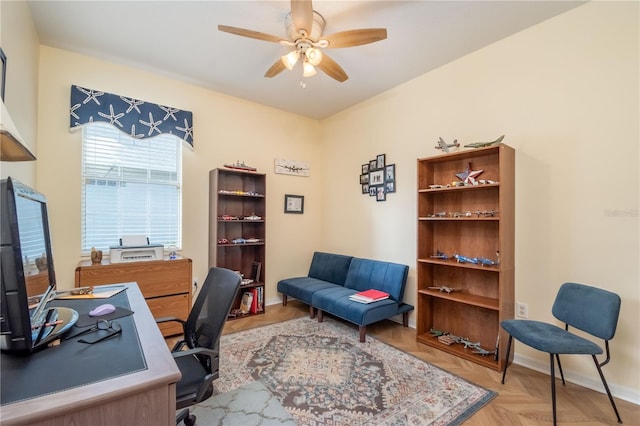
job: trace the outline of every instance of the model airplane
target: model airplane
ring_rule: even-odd
[[[448,153],[450,152],[450,148],[457,148],[461,145],[457,142],[457,139],[453,141],[453,143],[452,144],[448,144],[440,137],[438,141],[438,145],[434,147],[437,149],[443,150],[441,151]]]
[[[438,250],[437,250],[436,254],[429,257],[434,258],[445,260],[449,260],[449,256],[442,252]]]
[[[251,166],[246,165],[244,162],[237,161],[235,164],[224,164],[224,167],[232,169],[248,171],[254,172],[258,170],[257,169]]]
[[[493,141],[487,142],[478,142],[465,145],[464,146],[464,147],[475,148],[487,147],[496,144],[498,144],[504,139],[505,135],[502,135],[497,139]]]
[[[478,264],[479,262],[480,261],[476,258],[471,258],[464,256],[456,254],[453,257],[460,263],[467,263]]]
[[[449,294],[453,292],[460,291],[462,290],[459,288],[452,288],[447,286],[441,285],[443,286],[434,286],[428,287],[429,289],[438,290],[441,292],[444,292]]]
[[[482,348],[476,348],[471,352],[482,356],[486,356],[496,354],[496,351],[489,351]]]

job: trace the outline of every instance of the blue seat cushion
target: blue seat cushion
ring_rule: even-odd
[[[309,277],[295,277],[284,279],[278,282],[277,287],[278,292],[294,298],[310,305],[312,304],[312,295],[319,290],[336,287],[342,288],[342,287],[327,281]]]
[[[543,322],[530,320],[506,320],[501,322],[502,328],[514,338],[523,343],[537,350],[553,354],[584,354],[597,355],[603,352],[600,346],[591,341],[576,335],[566,330],[555,325]]]
[[[358,292],[356,290],[335,286],[336,287],[322,289],[315,292],[312,297],[312,306],[321,310],[358,325],[368,325],[391,317],[400,314],[398,303],[391,298],[367,304],[351,301],[348,297]]]
[[[408,266],[389,262],[385,262],[358,258],[353,258],[351,262],[344,286],[357,292],[372,289],[376,289],[388,293],[393,301],[400,302],[403,300],[403,295],[408,273]]]
[[[340,285],[344,285],[345,281],[353,257],[349,256],[328,253],[320,252],[314,252],[308,275],[310,277]]]

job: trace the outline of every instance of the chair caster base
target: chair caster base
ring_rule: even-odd
[[[184,419],[184,422],[185,426],[195,426],[196,422],[196,416],[194,415],[189,415],[188,417]]]

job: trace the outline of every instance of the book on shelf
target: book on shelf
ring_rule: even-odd
[[[249,291],[245,291],[247,292],[244,292],[241,301],[240,308],[240,312],[243,314],[251,313],[250,312],[253,301],[253,293]]]
[[[350,300],[362,303],[371,303],[377,301],[383,300],[389,298],[389,294],[385,292],[374,289],[370,289],[368,290],[359,292],[350,296]]]

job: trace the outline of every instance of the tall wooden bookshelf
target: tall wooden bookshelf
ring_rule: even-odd
[[[508,337],[499,325],[502,320],[514,318],[514,276],[515,150],[507,145],[499,145],[417,159],[418,188],[417,281],[417,341],[501,372],[506,364],[506,346]],[[483,350],[498,351],[494,354],[482,355],[460,343],[448,345],[440,341],[435,335],[438,331],[479,343]],[[461,181],[456,175],[465,171],[468,166],[472,171],[483,170],[475,179],[479,184],[459,186],[451,183]],[[459,261],[454,255],[466,256],[467,261]]]
[[[215,169],[210,171],[209,228],[209,267],[216,266],[238,271],[245,279],[253,282],[242,284],[238,295],[232,307],[229,320],[264,313],[265,272],[266,174],[230,169]],[[251,293],[253,301],[250,305],[248,312],[243,312],[243,299],[246,293]]]

